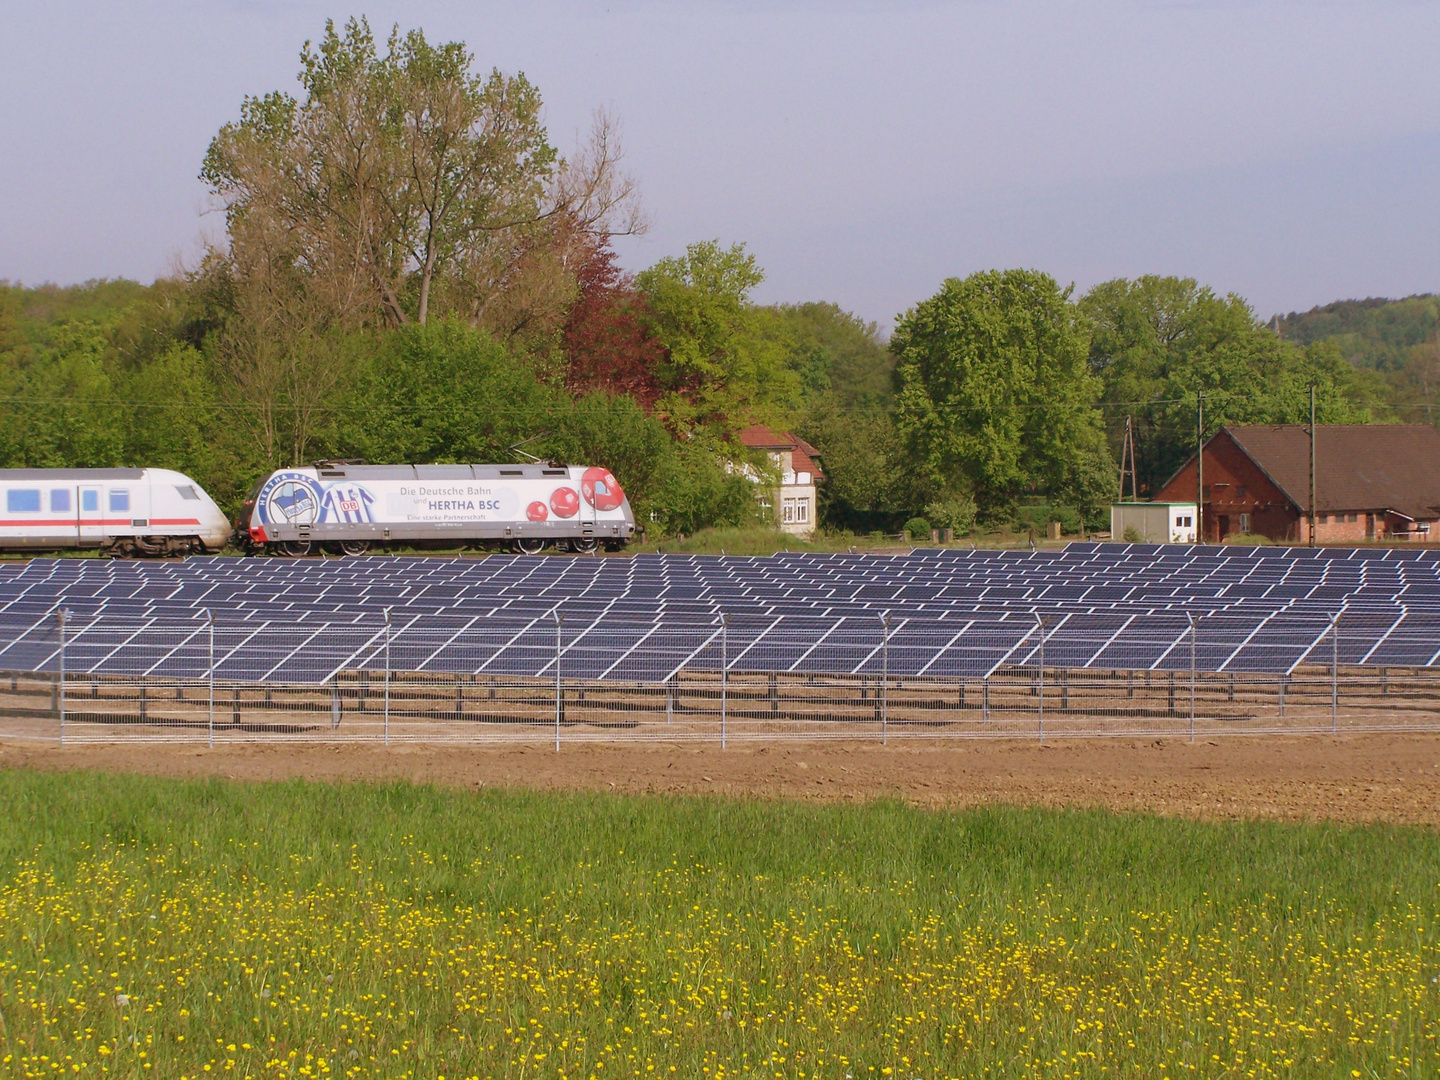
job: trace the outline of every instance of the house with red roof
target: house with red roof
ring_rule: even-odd
[[[1204,542],[1217,543],[1236,533],[1264,535],[1280,543],[1307,543],[1310,539],[1309,513],[1314,509],[1316,542],[1347,544],[1381,540],[1434,541],[1440,534],[1440,431],[1425,424],[1319,425],[1314,432],[1313,509],[1310,429],[1300,425],[1223,426],[1203,447],[1203,491],[1197,493],[1197,462],[1193,456],[1155,493],[1156,502],[1203,501]]]
[[[761,504],[773,513],[777,525],[782,531],[802,536],[810,535],[816,528],[818,511],[817,484],[824,475],[818,460],[819,451],[804,440],[788,432],[777,433],[762,425],[753,425],[743,430],[738,437],[743,446],[766,452],[780,474],[780,483],[774,488],[767,487],[758,493]]]

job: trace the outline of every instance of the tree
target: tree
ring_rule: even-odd
[[[994,521],[1007,516],[1021,492],[1036,489],[1090,512],[1110,495],[1114,482],[1096,403],[1101,384],[1087,369],[1089,330],[1083,317],[1050,276],[1032,270],[980,272],[964,279],[949,278],[938,293],[905,313],[891,338],[900,380],[896,418],[921,468],[940,493],[970,490],[983,520]]]
[[[889,412],[845,408],[836,395],[829,395],[803,419],[798,432],[821,451],[825,477],[818,490],[820,518],[830,526],[861,531],[896,531],[901,523],[926,503],[935,487],[912,468],[912,457]]]
[[[848,409],[885,410],[892,404],[894,393],[894,358],[881,339],[878,326],[844,310],[834,303],[810,302],[793,305],[780,305],[771,309],[793,338],[793,366],[802,378],[806,396],[812,400],[831,395],[835,406]]]
[[[1259,324],[1247,302],[1235,295],[1221,297],[1192,279],[1150,276],[1132,281],[1120,279],[1096,285],[1079,303],[1091,324],[1090,367],[1103,382],[1112,442],[1117,449],[1125,415],[1134,417],[1139,486],[1154,491],[1194,452],[1197,393],[1204,393],[1207,433],[1224,424],[1309,422],[1309,386],[1317,387],[1317,418],[1324,423],[1369,422],[1376,393],[1330,343],[1317,343],[1303,348],[1279,339],[1271,330]]]
[[[0,368],[0,462],[13,467],[109,467],[124,464],[127,415],[106,364],[108,342],[103,327],[87,320],[73,323],[63,323],[51,329],[42,348],[18,348],[4,355]]]
[[[132,402],[126,441],[126,459],[151,466],[170,468],[208,479],[217,450],[215,437],[218,420],[213,383],[209,380],[201,354],[188,345],[172,341],[158,356],[144,360],[122,378],[121,386],[125,399]]]
[[[437,312],[481,327],[507,297],[512,301],[503,318],[514,330],[516,298],[533,291],[538,277],[554,279],[552,254],[587,235],[640,231],[644,226],[632,181],[618,170],[621,151],[615,123],[598,113],[590,141],[569,163],[560,160],[541,123],[541,95],[523,75],[471,74],[472,58],[461,42],[431,45],[420,31],[392,32],[382,57],[365,19],[351,19],[340,34],[331,21],[317,46],[306,43],[301,55],[302,101],[278,91],[243,101],[239,122],[224,125],[208,149],[201,174],[225,210],[230,243],[225,255],[237,276],[266,282],[283,298],[302,286],[327,325],[426,323]],[[520,307],[550,303],[554,281],[542,300],[528,295]],[[568,298],[574,285],[560,274],[559,290]]]
[[[594,242],[577,272],[579,295],[569,313],[562,334],[568,365],[566,384],[574,392],[600,391],[630,396],[648,412],[662,394],[657,371],[665,357],[664,348],[649,330],[652,315],[645,296],[635,287],[634,278],[620,271],[613,248],[606,242]]]
[[[751,421],[797,408],[802,383],[790,364],[790,353],[783,335],[771,332],[770,317],[748,303],[749,294],[763,279],[763,272],[741,243],[722,249],[716,240],[689,245],[684,256],[664,259],[637,275],[637,285],[646,297],[649,330],[665,351],[656,375],[662,394],[657,408],[675,429],[685,431],[699,426],[725,433]]]
[[[487,334],[452,319],[392,331],[363,359],[351,407],[346,409],[346,428],[336,448],[370,460],[426,463],[504,461],[512,457],[507,447],[549,430],[564,402],[560,394],[541,383],[526,366],[514,363],[506,349]]]

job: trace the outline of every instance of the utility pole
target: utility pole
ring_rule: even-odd
[[[1132,502],[1138,502],[1138,486],[1133,431],[1133,418],[1127,414],[1124,430],[1120,479],[1120,500],[1124,500],[1125,479],[1128,473],[1131,483],[1131,496]]]
[[[1315,386],[1312,382],[1309,388],[1310,421],[1309,428],[1309,506],[1308,510],[1309,528],[1309,546],[1316,546],[1316,421]]]
[[[1201,544],[1206,543],[1204,526],[1203,439],[1203,393],[1197,391],[1196,435],[1197,485],[1197,508],[1196,512],[1197,542]]]

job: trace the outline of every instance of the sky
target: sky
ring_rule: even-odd
[[[121,276],[148,281],[188,265],[224,230],[197,175],[207,143],[250,94],[297,89],[298,51],[333,18],[365,14],[380,38],[395,24],[468,45],[480,70],[523,71],[542,91],[551,139],[564,151],[575,146],[599,107],[621,120],[628,163],[653,224],[646,237],[619,242],[623,265],[637,270],[700,239],[745,243],[767,273],[754,298],[764,302],[833,301],[885,326],[949,277],[1005,266],[1041,269],[1081,290],[1111,277],[1174,273],[1248,298],[1262,318],[1343,298],[1440,292],[1440,2],[898,3],[370,3],[344,8],[306,2],[0,3],[0,278],[32,284]]]

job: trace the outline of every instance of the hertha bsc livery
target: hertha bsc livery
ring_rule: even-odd
[[[351,555],[374,545],[426,543],[448,546],[476,541],[528,551],[561,542],[575,550],[590,551],[599,543],[618,548],[635,533],[633,513],[617,479],[606,468],[552,464],[492,465],[367,466],[338,463],[277,471],[259,485],[247,510],[249,544],[292,554],[307,552],[313,542]]]
[[[322,497],[320,522],[370,523],[374,520],[372,509],[376,497],[367,489],[359,484],[346,483],[332,485],[326,488]]]

